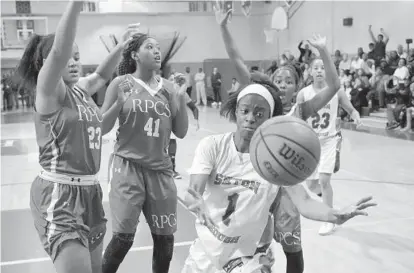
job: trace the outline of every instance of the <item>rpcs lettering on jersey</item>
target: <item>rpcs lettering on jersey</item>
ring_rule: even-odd
[[[139,111],[139,112],[143,113],[147,113],[152,109],[156,113],[161,116],[164,116],[170,118],[171,116],[171,111],[168,104],[161,101],[156,101],[155,104],[153,100],[149,100],[133,99],[132,102],[133,107],[132,110],[135,113]]]
[[[300,245],[301,239],[301,237],[300,232],[278,232],[274,234],[276,235],[275,236],[279,238],[279,241],[283,241],[285,245]]]
[[[225,176],[221,174],[216,174],[216,176],[213,183],[216,185],[232,185],[239,186],[239,185],[251,190],[256,194],[260,186],[260,182],[248,180],[240,179],[232,177]]]
[[[167,215],[151,215],[152,223],[152,224],[154,227],[162,229],[163,228],[167,225],[167,226],[172,227],[176,226],[177,223],[176,214],[174,213]]]
[[[77,105],[78,113],[79,118],[77,119],[80,121],[84,121],[84,120],[88,121],[92,121],[95,116],[99,122],[103,122],[103,118],[97,113],[97,109],[94,108],[89,106],[90,107],[86,107],[83,105]]]

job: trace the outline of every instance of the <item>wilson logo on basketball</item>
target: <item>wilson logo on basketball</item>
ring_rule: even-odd
[[[264,161],[264,165],[265,167],[274,178],[276,179],[280,176],[279,175],[272,167],[270,162],[268,161]]]
[[[305,158],[298,153],[292,148],[285,143],[284,143],[282,148],[280,149],[279,153],[285,160],[290,162],[294,167],[300,171],[305,175],[308,176],[312,174],[312,172],[309,167],[308,168],[305,164]]]

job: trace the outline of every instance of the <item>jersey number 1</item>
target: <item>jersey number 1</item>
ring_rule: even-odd
[[[239,196],[239,194],[237,193],[231,194],[233,195],[228,196],[228,199],[229,203],[224,215],[223,215],[222,219],[224,224],[227,226],[229,225],[230,221],[230,216],[234,213]]]
[[[157,137],[159,137],[159,131],[160,123],[160,119],[156,119],[154,122],[152,116],[151,119],[150,117],[144,127],[144,131],[146,131],[148,136]],[[154,127],[153,125],[154,123]]]

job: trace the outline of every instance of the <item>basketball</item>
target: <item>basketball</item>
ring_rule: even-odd
[[[316,134],[308,125],[305,121],[291,116],[278,116],[270,119],[264,122],[255,132],[251,140],[250,147],[250,156],[253,166],[260,176],[273,184],[281,186],[293,186],[307,179],[315,170],[319,163],[321,151],[319,139]]]

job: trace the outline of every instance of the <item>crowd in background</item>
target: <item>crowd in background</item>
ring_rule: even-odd
[[[367,45],[367,51],[362,47],[358,47],[355,54],[347,53],[336,50],[333,58],[340,77],[341,85],[354,107],[359,111],[362,116],[367,115],[371,112],[380,111],[381,107],[386,109],[388,121],[386,129],[402,128],[407,129],[407,117],[411,119],[411,111],[414,104],[414,48],[409,48],[410,40],[405,41],[407,45],[405,50],[401,42],[395,50],[387,50],[387,45],[390,38],[383,29],[376,38],[369,25],[369,32],[372,42]],[[220,106],[222,101],[222,92],[231,93],[237,91],[240,86],[236,78],[232,78],[232,87],[228,90],[222,90],[222,76],[216,67],[207,77],[202,67],[195,73],[186,67],[184,74],[189,85],[187,91],[190,96],[194,89],[196,105],[207,105],[209,99],[213,107]],[[290,62],[300,66],[303,73],[303,86],[311,85],[310,67],[316,55],[305,41],[301,41],[298,46],[299,51],[297,57],[289,51],[285,52],[266,69],[261,70],[270,75],[280,66]],[[3,111],[18,109],[20,105],[24,107],[33,107],[33,93],[13,83],[12,74],[9,72],[2,75],[1,85],[3,106]],[[340,110],[341,119],[350,120],[345,111]],[[176,71],[172,70],[169,79],[173,81]],[[259,67],[252,67],[252,70],[259,70]],[[210,97],[208,93],[209,88],[212,92]]]

